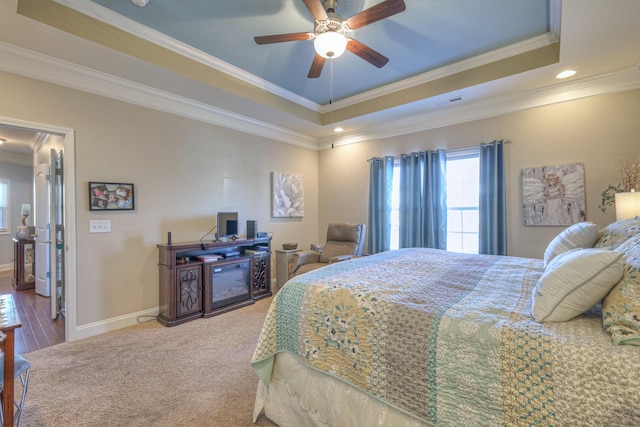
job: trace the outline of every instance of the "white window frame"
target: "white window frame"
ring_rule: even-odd
[[[479,237],[479,220],[475,229],[470,230],[464,228],[464,218],[465,213],[474,212],[479,213],[479,197],[475,204],[466,206],[451,207],[448,203],[447,210],[448,208],[447,216],[450,212],[455,211],[460,212],[462,228],[460,231],[453,232],[449,231],[449,226],[447,226],[447,250],[453,250],[452,246],[450,246],[450,240],[449,236],[452,234],[460,235],[461,238],[465,235],[475,235],[477,241]],[[479,157],[480,153],[479,148],[468,148],[470,149],[457,150],[446,153],[447,165],[455,161],[476,158],[479,166]],[[479,251],[479,245],[473,245],[473,247],[464,246],[464,237],[462,240],[462,252],[477,254]],[[447,191],[448,195],[451,190],[448,186]],[[478,174],[478,187],[479,185],[479,172]],[[449,167],[447,169],[449,172]]]
[[[0,185],[5,186],[5,192],[4,197],[6,206],[1,206],[3,202],[2,198],[0,197],[0,208],[5,210],[4,218],[7,224],[2,224],[0,221],[0,235],[4,235],[9,234],[10,220],[11,203],[10,192],[10,180],[8,179],[0,178]]]

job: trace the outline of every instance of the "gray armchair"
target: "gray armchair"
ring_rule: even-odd
[[[294,253],[292,278],[296,276],[332,263],[347,260],[362,255],[366,228],[365,224],[333,223],[328,225],[327,236],[327,240],[321,253],[313,251],[303,251]]]

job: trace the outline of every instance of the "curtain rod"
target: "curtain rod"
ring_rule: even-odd
[[[449,153],[453,153],[461,151],[469,150],[473,148],[477,148],[478,146],[467,146],[469,147],[458,148],[449,150],[443,149],[444,150]],[[506,144],[510,144],[513,142],[510,140],[504,140],[505,145]],[[392,157],[395,159],[400,159],[402,155],[397,155]],[[480,146],[488,144],[489,143],[480,143],[479,146]],[[369,162],[374,158],[370,158],[366,160]],[[384,157],[386,156],[381,156]]]

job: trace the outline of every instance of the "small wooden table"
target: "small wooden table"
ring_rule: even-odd
[[[2,393],[2,400],[4,419],[3,426],[13,426],[14,404],[14,329],[21,327],[21,321],[17,311],[12,294],[2,294],[0,297],[0,330],[6,335],[6,339],[0,344],[0,347],[4,353],[4,385]]]
[[[35,289],[35,241],[30,239],[17,239],[13,238],[14,244],[14,270],[13,285],[16,290],[20,290]]]

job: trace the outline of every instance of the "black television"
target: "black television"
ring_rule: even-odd
[[[217,234],[216,236],[218,240],[225,238],[233,238],[237,237],[238,231],[238,212],[218,212],[217,217]]]

